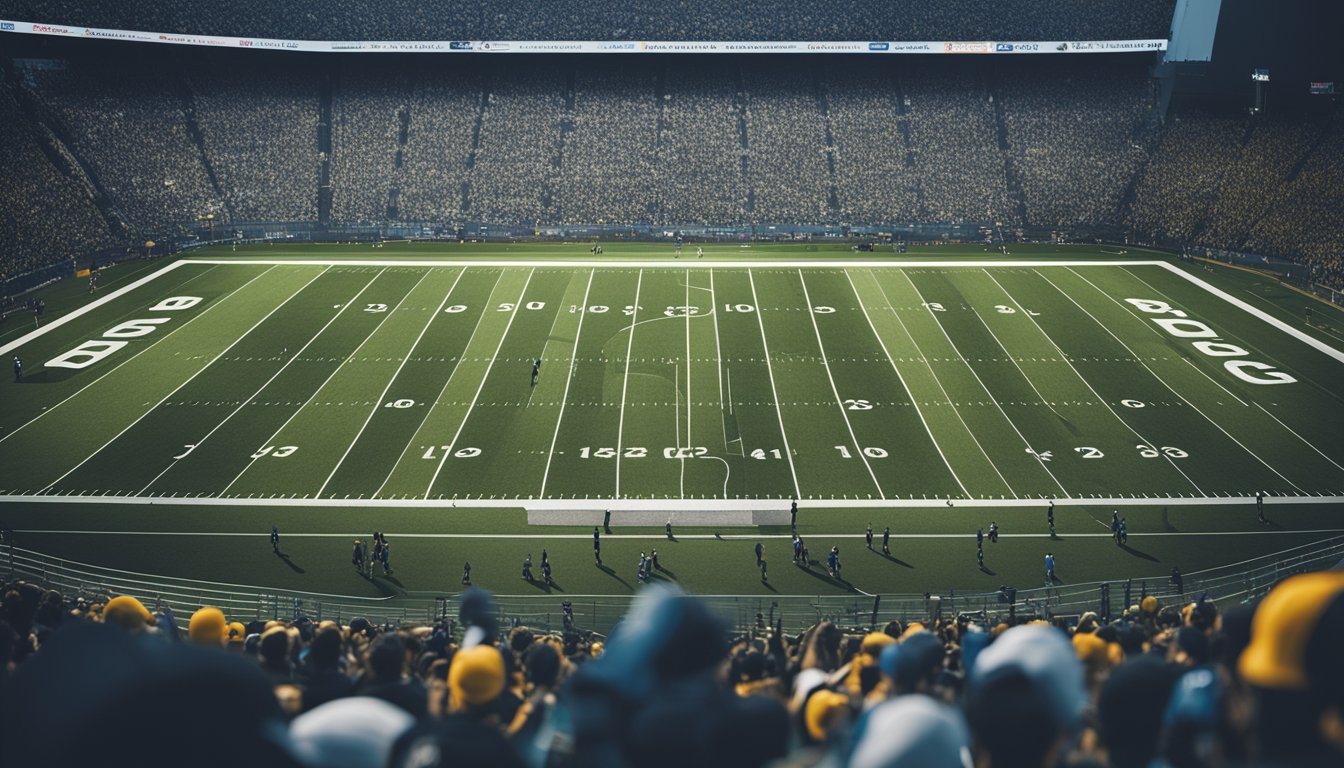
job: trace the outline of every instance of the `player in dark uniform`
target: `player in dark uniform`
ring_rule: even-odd
[[[1261,491],[1256,493],[1256,505],[1258,522],[1263,525],[1268,522],[1264,513],[1264,499],[1265,495],[1263,491]],[[17,359],[16,359],[16,380],[18,376]]]
[[[792,532],[796,533],[797,508],[797,503],[796,499],[791,501],[791,507],[790,511],[791,519],[791,528]]]
[[[651,551],[650,562],[652,570],[659,571],[663,570],[659,560],[657,549],[653,548]]]
[[[599,567],[602,563],[600,552],[601,548],[599,527],[595,526],[593,532],[593,547],[595,562]]]
[[[999,528],[996,521],[992,521],[989,528],[988,536],[991,543],[996,544],[999,537]]]
[[[364,575],[365,548],[361,540],[355,538],[354,543],[352,557],[352,563],[358,572],[362,575]]]
[[[1053,498],[1049,503],[1047,510],[1047,521],[1051,537],[1054,538],[1056,534],[1055,528],[1054,511],[1055,504]]]
[[[793,561],[797,564],[801,558],[802,542],[801,538],[795,535],[794,535],[792,540],[793,556]]]
[[[463,585],[471,585],[471,565],[469,561],[465,561],[463,568],[463,573],[461,581]]]
[[[526,581],[531,582],[533,581],[532,570],[532,557],[529,552],[524,561],[522,567],[522,574],[521,578]]]
[[[758,567],[764,558],[764,548],[762,542],[757,542],[754,548],[756,559],[756,563]]]
[[[539,372],[541,364],[541,359],[539,358],[534,361],[531,373],[531,386],[535,388],[539,377]]]
[[[22,374],[23,364],[21,360],[18,356],[14,356],[13,363],[14,380],[18,382],[22,380]]]
[[[389,576],[392,572],[390,565],[390,544],[385,540],[384,540],[381,547],[380,560],[383,570],[385,576]]]
[[[543,560],[541,567],[541,571],[544,584],[548,586],[553,586],[554,582],[552,576],[552,566],[548,560]]]
[[[672,526],[672,522],[669,518],[665,526],[665,530],[666,538],[670,540],[675,540]]]
[[[275,554],[280,554],[279,541],[279,536],[278,527],[273,524],[270,535],[270,540]]]
[[[543,548],[541,559],[541,564],[546,566],[549,562],[549,558],[547,549]]]
[[[982,570],[984,567],[983,549],[984,535],[983,527],[977,530],[977,555],[978,565]]]
[[[865,534],[866,545],[869,550],[873,550],[873,544],[874,536],[872,524],[868,523]]]
[[[882,550],[883,554],[890,554],[889,542],[890,540],[890,526],[884,527],[882,542]]]

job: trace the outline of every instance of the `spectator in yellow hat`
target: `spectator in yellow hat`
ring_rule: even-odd
[[[226,644],[228,623],[220,609],[213,607],[203,607],[195,612],[190,619],[188,627],[188,636],[191,642],[202,646],[220,647]]]

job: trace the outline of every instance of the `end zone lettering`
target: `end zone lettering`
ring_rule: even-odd
[[[129,344],[121,339],[136,338],[148,335],[154,332],[158,326],[169,321],[170,317],[127,320],[106,331],[101,339],[90,340],[46,362],[45,367],[55,368],[82,369],[102,360]],[[202,301],[201,297],[181,296],[164,299],[150,308],[151,312],[184,310],[195,306]]]

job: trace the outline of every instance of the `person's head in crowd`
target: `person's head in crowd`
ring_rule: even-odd
[[[489,645],[479,645],[462,649],[455,654],[448,672],[449,712],[453,714],[478,712],[482,711],[497,698],[504,689],[506,676],[504,661],[498,650]]]
[[[1344,650],[1344,569],[1295,576],[1277,585],[1260,603],[1253,619],[1250,643],[1239,658],[1238,672],[1255,693],[1253,745],[1258,759],[1265,762],[1292,762],[1305,765],[1344,763]]]
[[[396,740],[414,725],[414,718],[400,708],[376,698],[355,696],[326,703],[295,718],[291,724],[289,733],[295,751],[302,761],[312,768],[382,768],[388,764]]]
[[[883,648],[879,657],[880,669],[890,682],[893,694],[921,693],[932,694],[942,668],[945,652],[944,647],[932,633],[922,630],[906,634],[901,643]]]
[[[380,683],[396,683],[402,680],[405,674],[406,658],[406,643],[399,634],[394,632],[381,635],[371,645],[368,655],[368,665],[373,681]]]
[[[1162,758],[1173,768],[1202,768],[1225,765],[1235,758],[1245,759],[1245,750],[1236,742],[1244,742],[1244,729],[1233,722],[1228,694],[1229,686],[1223,679],[1225,673],[1210,665],[1187,670],[1174,684],[1163,713],[1160,747]]]
[[[854,731],[854,746],[846,765],[850,768],[972,768],[969,733],[963,717],[958,710],[925,696],[901,696],[878,705],[861,717]]]
[[[966,706],[978,765],[987,764],[995,768],[1037,768],[1054,764],[1069,737],[1079,725],[1087,700],[1082,667],[1067,637],[1059,630],[1045,626],[1020,626],[1006,631],[979,654],[969,676]]]
[[[288,678],[290,674],[290,660],[291,638],[285,627],[277,626],[265,631],[261,637],[259,649],[259,653],[262,666],[268,673],[281,678]]]
[[[104,623],[116,625],[130,632],[135,633],[145,631],[147,627],[156,625],[156,619],[137,598],[129,596],[119,596],[111,599],[103,606],[103,619]]]
[[[1112,671],[1101,688],[1096,707],[1102,741],[1107,751],[1110,768],[1145,768],[1157,755],[1165,705],[1179,673],[1176,669],[1154,656],[1141,655],[1122,664]]]
[[[228,624],[222,611],[217,608],[208,606],[199,609],[192,615],[188,627],[188,636],[192,643],[199,645],[214,647],[223,646],[226,641]]]
[[[1168,647],[1168,659],[1174,663],[1187,667],[1200,666],[1210,661],[1210,643],[1209,638],[1204,631],[1193,625],[1187,625],[1177,630],[1174,643]]]
[[[846,733],[852,716],[849,697],[845,694],[821,686],[808,697],[803,712],[803,720],[808,738],[814,743],[823,744]]]

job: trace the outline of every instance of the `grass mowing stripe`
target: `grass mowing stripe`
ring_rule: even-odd
[[[627,330],[628,337],[621,396],[620,413],[617,434],[615,461],[615,498],[621,499],[620,482],[620,467],[623,450],[624,422],[625,418],[625,402],[628,389],[629,373],[632,356],[634,333],[634,329],[638,325],[639,299],[643,276],[643,269],[640,269],[637,279],[631,322]]]
[[[761,315],[761,305],[757,293],[753,274],[751,268],[747,269],[748,280],[750,285],[763,347],[765,353],[764,357],[770,382],[773,401],[780,428],[780,432],[784,445],[784,453],[787,459],[794,486],[794,499],[801,498],[801,494],[792,452],[783,420],[779,397],[773,373],[768,345]]]
[[[879,494],[879,498],[885,499],[886,495],[871,466],[864,446],[861,446],[855,434],[845,405],[837,389],[825,348],[817,322],[815,309],[811,299],[803,272],[799,269],[798,274],[805,301],[804,311],[808,316],[814,331],[822,361],[836,404],[840,411],[849,435],[859,457],[862,461]]]
[[[277,311],[302,292],[332,267],[328,266],[307,281],[283,301],[278,304],[243,334],[236,339],[204,366],[198,370],[167,394],[157,403],[129,424],[98,449],[43,488],[42,492],[49,490],[85,464],[109,445],[131,429],[170,398],[226,354]]]
[[[891,366],[903,390],[918,414],[920,421],[944,464],[966,497],[971,497],[970,493],[951,465],[929,426],[928,422],[895,363],[889,351],[885,342],[878,333],[859,293],[848,270],[842,270],[854,294],[859,307],[869,327]],[[978,448],[979,443],[975,441]]]
[[[551,441],[538,497],[545,497],[546,486],[549,478],[549,473],[565,411],[565,407],[568,401],[570,388],[577,359],[578,347],[582,334],[583,323],[588,313],[588,304],[593,278],[596,272],[596,268],[590,268],[581,307],[579,320],[566,377],[566,381]]]
[[[439,476],[449,455],[456,447],[457,442],[484,387],[494,363],[513,323],[523,304],[527,288],[536,270],[530,270],[511,312],[510,316],[489,363],[482,377],[479,385],[453,437],[447,445],[425,490],[423,498],[427,498]]]
[[[322,494],[363,434],[369,423],[382,405],[394,383],[433,322],[443,311],[466,270],[465,268],[460,269],[452,284],[439,304],[413,341],[379,396],[374,402],[368,415],[363,422],[358,432],[348,445],[343,453],[314,495],[316,498],[320,498]]]
[[[1026,317],[1075,375],[1118,421],[1145,445],[1156,445],[1147,438],[1136,429],[1111,406],[1073,364],[1066,353],[1042,327],[1036,319],[989,271],[985,270],[987,276],[1013,304],[1021,315]],[[1197,483],[1177,464],[1175,459],[1166,453],[1160,454],[1171,467],[1181,474],[1199,494],[1206,495]]]
[[[1223,426],[1206,414],[1177,391],[1161,377],[1156,374],[1131,348],[1088,310],[1063,291],[1052,281],[1042,273],[1042,278],[1091,318],[1134,357],[1142,367],[1146,370],[1169,391],[1188,405],[1205,419],[1259,462],[1299,492],[1305,494],[1303,489],[1285,476],[1226,430]],[[1109,298],[1107,294],[1085,277],[1078,275],[1098,292]]]
[[[273,445],[275,440],[318,396],[337,375],[364,347],[375,334],[402,306],[406,300],[430,273],[426,270],[413,286],[389,312],[383,313],[383,316],[353,351],[343,359],[300,407],[292,412],[288,418],[264,441],[262,445]],[[233,486],[256,462],[261,456],[254,454],[246,466],[218,493],[225,496]]]
[[[43,410],[37,415],[7,434],[0,437],[0,444],[26,427],[46,416],[114,373],[119,369],[170,338],[179,331],[187,327],[235,294],[270,272],[274,267],[269,267],[254,277],[213,302],[202,311],[120,362],[107,371],[50,407]],[[202,276],[199,274],[190,279]]]
[[[240,404],[193,445],[192,450],[197,449],[257,397],[273,382],[314,343],[321,337],[324,332],[344,314],[349,307],[354,306],[367,289],[388,269],[384,267],[372,278],[347,302],[306,342],[250,396],[244,398]],[[178,464],[174,462],[169,464],[141,489],[137,495],[141,495]]]
[[[1067,499],[1073,497],[1046,464],[1044,460],[1033,450],[1031,445],[1018,427],[1007,414],[976,371],[967,362],[967,366],[978,383],[1003,416],[1005,420],[1018,436],[1028,453],[1035,457],[1037,462]],[[947,341],[956,352],[964,358],[934,310],[925,300],[918,287],[903,269],[901,273],[909,284]]]
[[[1332,459],[1313,444],[1275,416],[1258,403],[1255,403],[1255,406],[1295,436],[1302,442],[1324,458],[1330,463],[1344,472],[1344,467]]]
[[[927,370],[943,399],[951,408],[953,413],[967,435],[1011,496],[1018,496],[1001,469],[993,460],[963,415],[961,405],[952,398],[943,382],[930,362],[929,357],[922,348],[897,309],[893,306],[885,288],[872,270],[865,270],[878,289],[886,309],[890,311],[904,335],[910,343],[915,355]],[[879,333],[879,340],[882,344],[889,361],[895,368],[895,363]],[[916,404],[917,400],[911,389],[907,387],[907,392]],[[935,437],[935,445],[939,444]],[[869,316],[870,326],[872,321]]]

